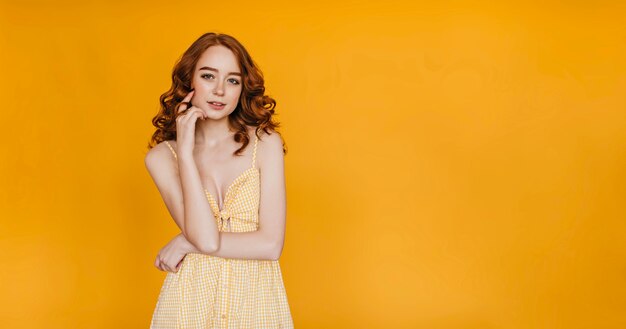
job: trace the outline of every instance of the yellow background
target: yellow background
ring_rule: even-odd
[[[289,152],[285,158],[288,206],[286,243],[280,262],[296,328],[626,328],[626,172],[626,6],[618,2],[464,2],[315,1],[311,2],[171,1],[1,1],[0,6],[0,89],[2,93],[1,229],[0,318],[1,328],[147,328],[165,275],[152,265],[157,252],[177,231],[143,163],[160,94],[169,88],[173,63],[195,39],[209,30],[233,35],[245,45],[265,73],[267,92],[277,100],[277,111]]]

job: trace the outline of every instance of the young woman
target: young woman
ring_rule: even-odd
[[[157,128],[150,142],[145,164],[161,195],[169,212],[181,231],[159,253],[155,261],[155,267],[167,272],[151,321],[151,328],[294,328],[278,260],[282,252],[286,225],[286,200],[283,156],[287,153],[281,136],[275,129],[280,125],[272,119],[276,101],[265,94],[263,75],[244,47],[234,38],[226,34],[205,33],[189,47],[174,67],[171,88],[160,97],[161,109],[152,122]]]

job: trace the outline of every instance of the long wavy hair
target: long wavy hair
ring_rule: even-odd
[[[176,140],[176,119],[181,113],[176,113],[175,108],[191,90],[191,82],[197,62],[206,49],[215,45],[223,45],[232,51],[237,59],[240,68],[242,72],[242,90],[237,107],[229,116],[229,126],[235,130],[234,140],[243,145],[232,154],[238,156],[246,147],[250,141],[247,131],[247,126],[256,127],[255,134],[260,138],[259,133],[261,129],[267,133],[271,131],[278,133],[283,143],[283,153],[286,154],[287,150],[281,134],[276,129],[281,125],[272,118],[275,112],[276,101],[271,97],[264,94],[265,90],[263,74],[242,44],[230,35],[210,32],[202,35],[188,48],[174,66],[172,74],[172,84],[169,90],[160,96],[160,109],[157,115],[151,120],[156,129],[148,145],[148,150],[164,140]]]

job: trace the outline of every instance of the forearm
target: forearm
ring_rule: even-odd
[[[280,250],[274,241],[261,231],[254,231],[250,232],[221,232],[220,235],[219,249],[207,254],[214,256],[225,258],[247,259],[268,260],[277,260],[280,254]]]
[[[259,231],[251,232],[219,232],[220,239],[219,250],[212,252],[203,252],[193,246],[193,244],[189,243],[189,252],[196,253],[200,253],[223,258],[245,259],[268,260],[277,260],[282,250],[282,243],[279,247],[269,239],[264,236],[263,232]]]
[[[184,219],[181,228],[184,236],[194,247],[203,252],[210,252],[219,249],[219,232],[215,221],[206,219],[213,218],[213,213],[207,200],[201,182],[200,176],[192,156],[182,154],[178,156],[180,176],[184,203]]]

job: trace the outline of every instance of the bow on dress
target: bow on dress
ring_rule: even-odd
[[[226,209],[225,209],[218,212],[218,230],[220,231],[224,231],[224,230],[230,222],[231,216],[230,212]]]

